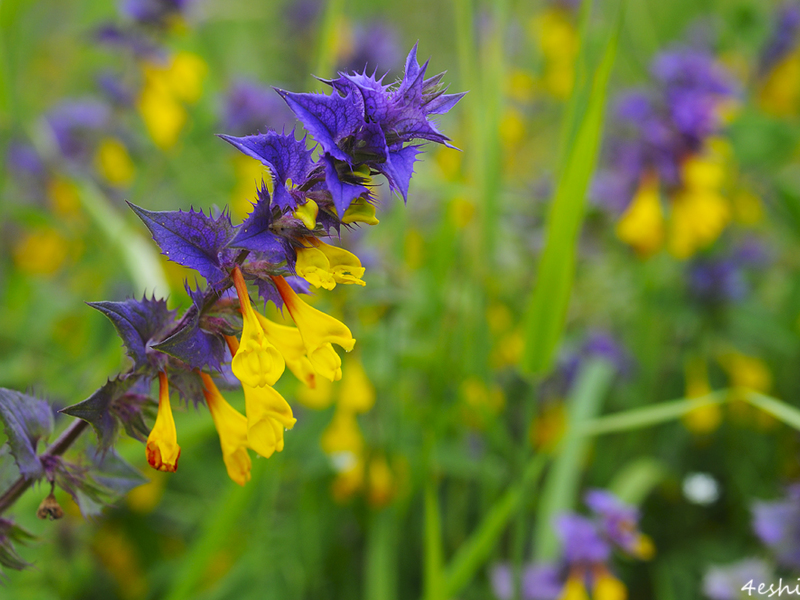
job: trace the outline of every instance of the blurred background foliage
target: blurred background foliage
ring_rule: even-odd
[[[92,521],[85,521],[68,498],[58,496],[67,515],[56,523],[37,521],[34,513],[46,490],[32,490],[15,506],[13,517],[40,538],[22,553],[36,567],[8,574],[1,598],[370,599],[510,597],[492,579],[492,565],[556,557],[551,516],[580,506],[581,489],[607,486],[641,509],[641,527],[657,549],[651,561],[618,560],[614,570],[633,598],[701,599],[706,569],[766,552],[750,526],[753,500],[778,498],[800,476],[797,431],[746,400],[753,390],[798,405],[800,347],[800,161],[800,62],[796,38],[775,71],[759,73],[759,62],[775,33],[779,4],[762,0],[636,0],[619,9],[612,1],[583,9],[571,2],[196,0],[165,19],[133,18],[132,8],[169,3],[81,0],[3,0],[0,4],[0,179],[0,387],[34,391],[60,408],[81,400],[125,366],[127,360],[111,324],[84,302],[154,293],[185,309],[187,271],[159,255],[124,200],[152,210],[230,206],[235,219],[245,216],[263,168],[212,135],[254,133],[253,128],[295,126],[279,102],[264,99],[257,85],[300,91],[324,89],[310,74],[329,78],[338,69],[372,67],[400,77],[404,56],[416,41],[432,75],[447,69],[452,90],[470,93],[439,125],[462,151],[431,147],[417,166],[407,206],[380,188],[376,225],[347,232],[343,241],[367,266],[366,287],[329,293],[325,309],[348,322],[359,344],[345,359],[343,381],[311,391],[281,384],[298,420],[281,454],[255,461],[252,481],[242,489],[228,480],[210,418],[191,407],[177,414],[183,457],[176,475],[145,471],[150,480]],[[614,109],[621,90],[653,87],[652,60],[658,53],[682,43],[706,48],[737,83],[729,116],[715,136],[724,159],[726,227],[684,257],[659,248],[637,253],[619,239],[620,212],[595,199],[591,179],[601,125],[607,142],[620,127]],[[725,390],[723,403],[680,404],[663,415],[633,413],[630,422],[595,421],[597,436],[584,437],[567,423]],[[117,449],[144,471],[147,467],[140,443],[124,438]],[[617,166],[606,142],[598,150],[601,169]],[[611,69],[605,112],[602,68]],[[552,244],[550,264],[541,259],[544,244]]]

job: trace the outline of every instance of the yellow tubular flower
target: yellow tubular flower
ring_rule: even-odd
[[[671,227],[669,245],[670,253],[678,259],[688,259],[699,250],[708,246],[718,238],[731,219],[731,211],[728,203],[725,198],[715,191],[702,189],[689,189],[683,191],[674,197],[672,201]]]
[[[260,323],[251,305],[245,282],[237,265],[232,274],[234,283],[239,299],[244,320],[244,324],[239,348],[232,360],[232,368],[233,372],[243,385],[253,387],[271,386],[279,379],[285,369],[285,362],[279,351],[267,339]]]
[[[593,588],[593,600],[627,600],[628,595],[625,585],[619,580],[606,571],[597,576]]]
[[[166,372],[159,372],[159,404],[156,421],[147,440],[146,449],[147,460],[150,466],[160,471],[171,472],[176,472],[181,450],[177,442],[176,428],[170,405],[168,383]]]
[[[260,314],[255,313],[265,333],[284,358],[286,365],[299,380],[312,389],[316,387],[316,374],[306,354],[305,346],[299,330],[295,327],[281,325],[270,320]]]
[[[394,493],[394,479],[391,470],[385,457],[381,455],[374,458],[370,461],[368,469],[369,482],[368,499],[370,505],[378,508],[387,505],[391,499]]]
[[[302,277],[312,285],[316,287],[331,290],[335,288],[336,282],[331,271],[331,266],[329,260],[319,249],[312,247],[305,247],[297,249],[297,260],[295,265],[295,269],[298,276]]]
[[[334,414],[333,418],[321,436],[320,443],[324,452],[332,457],[336,469],[341,471],[348,469],[363,451],[364,441],[355,413],[343,410],[337,410]]]
[[[313,237],[312,242],[316,247],[329,261],[330,271],[336,283],[366,285],[361,278],[364,274],[365,270],[357,256],[344,249],[326,244]]]
[[[558,600],[589,600],[588,594],[580,576],[570,575],[566,582],[564,587]]]
[[[130,184],[134,177],[135,173],[135,168],[130,156],[124,144],[116,138],[112,137],[106,137],[101,142],[96,152],[95,159],[96,166],[101,174],[111,185],[120,186],[126,186]]]
[[[235,482],[242,486],[251,479],[251,470],[252,464],[247,449],[247,419],[230,405],[225,400],[209,375],[201,373],[204,386],[203,392],[210,412],[219,436],[223,457],[229,477]]]
[[[651,176],[645,176],[641,182],[639,188],[630,204],[623,214],[616,226],[616,234],[619,239],[633,247],[641,256],[648,256],[654,253],[662,246],[664,238],[664,218],[659,196],[658,178]]]
[[[375,390],[366,373],[360,360],[353,358],[348,360],[347,377],[343,380],[340,394],[339,405],[340,408],[357,413],[361,413],[369,411],[373,406],[375,402]]]
[[[243,384],[247,417],[247,440],[250,447],[260,455],[268,458],[276,451],[281,452],[284,447],[284,430],[293,428],[296,420],[293,416],[292,409],[283,397],[273,388],[269,386],[259,387],[252,387]]]
[[[718,429],[722,419],[722,411],[719,405],[713,404],[693,409],[683,416],[683,424],[692,432],[698,434],[706,434]],[[686,398],[697,398],[708,395],[712,392],[709,381],[706,360],[696,358],[686,363]]]
[[[341,361],[331,345],[335,343],[343,348],[348,352],[354,347],[355,341],[349,329],[344,324],[332,317],[310,306],[300,299],[282,276],[272,277],[284,303],[301,334],[308,358],[317,373],[328,380],[333,381],[341,378]]]
[[[297,218],[310,230],[314,230],[316,227],[316,221],[319,209],[317,203],[310,198],[307,198],[305,204],[302,205],[295,210],[294,215]]]
[[[376,209],[374,205],[362,198],[358,198],[349,205],[342,218],[341,221],[346,224],[357,222],[362,222],[371,225],[375,225],[380,222],[376,217]]]
[[[315,388],[305,387],[301,387],[296,393],[296,397],[297,401],[307,408],[315,410],[322,410],[327,408],[333,403],[333,383],[323,378],[319,378],[315,383]]]

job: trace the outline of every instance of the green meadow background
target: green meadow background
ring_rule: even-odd
[[[553,514],[582,507],[582,492],[589,487],[608,487],[642,510],[641,528],[656,545],[651,561],[617,560],[615,570],[635,600],[699,600],[706,568],[765,553],[750,528],[752,501],[776,498],[798,475],[800,412],[800,178],[798,113],[777,117],[758,108],[755,84],[745,75],[769,37],[775,4],[761,0],[602,0],[565,11],[569,37],[547,44],[549,3],[541,1],[324,0],[293,22],[291,1],[197,0],[186,22],[161,36],[170,53],[191,52],[206,64],[198,98],[185,104],[187,119],[174,146],[159,148],[134,108],[117,116],[135,171],[126,186],[109,187],[83,171],[50,174],[44,200],[36,199],[9,169],[0,170],[0,387],[33,391],[60,408],[84,399],[128,363],[111,323],[84,303],[158,292],[176,309],[189,305],[182,281],[195,275],[162,257],[124,200],[154,211],[231,206],[235,220],[255,197],[254,174],[220,138],[224,93],[239,76],[297,92],[325,89],[312,75],[329,78],[345,60],[356,28],[379,20],[397,34],[398,54],[389,78],[401,75],[404,56],[416,42],[431,75],[446,70],[451,92],[470,92],[438,125],[461,151],[427,145],[412,182],[407,206],[380,187],[376,224],[343,237],[367,268],[365,288],[336,290],[320,296],[318,305],[344,319],[357,339],[356,351],[344,360],[345,378],[320,398],[308,398],[285,377],[280,388],[299,419],[281,454],[253,460],[252,482],[239,488],[227,476],[212,422],[204,407],[175,411],[182,456],[177,474],[150,471],[141,444],[122,435],[116,448],[152,480],[96,517],[86,521],[65,494],[57,495],[67,514],[61,521],[39,521],[34,514],[46,487],[31,489],[8,514],[38,537],[20,553],[35,566],[25,572],[6,571],[0,599],[298,600],[491,599],[490,566],[556,557],[559,548],[550,524]],[[725,134],[740,171],[752,184],[764,214],[749,230],[770,247],[770,264],[753,275],[745,301],[709,310],[686,299],[685,263],[664,252],[643,260],[614,236],[614,218],[585,200],[618,91],[648,84],[651,57],[699,30],[708,31],[716,53],[744,83],[737,115]],[[94,42],[92,33],[101,23],[122,21],[115,3],[96,0],[0,0],[0,155],[17,139],[42,140],[42,115],[64,99],[97,97],[96,75],[103,70],[136,74],[135,62]],[[559,368],[559,358],[596,330],[611,332],[636,365],[623,377],[602,359],[583,360],[573,385],[555,396],[540,384]],[[374,405],[357,416],[358,432],[331,430],[349,373],[362,365],[366,379],[352,385]],[[716,357],[722,348],[755,358],[763,387],[727,392],[737,381]],[[348,480],[337,468],[331,448],[348,445],[348,435],[362,435],[363,476]],[[719,498],[706,506],[689,501],[681,486],[691,473],[707,473],[719,484]],[[709,394],[687,392],[685,366],[698,356],[709,359]],[[684,415],[711,407],[718,424],[694,430]],[[232,405],[244,406],[240,392],[225,392]],[[68,186],[59,197],[54,179]]]

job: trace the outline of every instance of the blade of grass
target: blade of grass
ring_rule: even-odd
[[[559,452],[546,478],[536,517],[537,526],[534,533],[534,551],[536,560],[543,561],[555,559],[557,552],[558,544],[554,530],[551,525],[552,519],[557,513],[571,509],[575,502],[581,473],[589,441],[581,432],[583,424],[597,415],[612,381],[614,372],[613,367],[605,361],[594,359],[584,364],[569,400],[569,412],[567,430],[560,445]]]
[[[424,491],[425,536],[424,557],[424,592],[423,596],[425,600],[446,600],[444,593],[443,560],[441,517],[437,486],[431,479],[427,484]]]
[[[324,11],[320,33],[314,75],[324,78],[333,76],[333,70],[335,66],[340,22],[344,11],[345,0],[328,0]],[[320,82],[315,79],[313,83],[317,88],[321,86]]]
[[[548,371],[565,323],[573,281],[576,262],[577,242],[583,219],[586,193],[595,166],[601,138],[609,77],[616,57],[621,20],[618,15],[612,32],[605,46],[601,60],[593,75],[587,104],[584,110],[578,112],[574,137],[565,155],[554,199],[548,216],[545,247],[540,260],[537,277],[526,318],[525,348],[520,369],[529,374],[543,374]],[[581,93],[576,87],[574,94]]]
[[[800,410],[780,400],[755,392],[749,392],[745,397],[747,401],[756,407],[770,414],[787,425],[795,429],[800,430]]]
[[[651,457],[641,457],[632,461],[619,470],[607,488],[623,501],[634,506],[640,505],[655,486],[659,484],[666,477],[666,467],[663,462]]]
[[[498,540],[524,499],[530,492],[530,487],[536,483],[547,462],[547,457],[541,454],[531,458],[521,481],[507,490],[491,507],[477,528],[459,548],[447,568],[445,576],[445,598],[453,598],[458,596],[490,556]]]
[[[677,419],[695,409],[721,403],[726,400],[727,390],[720,390],[699,398],[674,400],[656,405],[634,409],[593,419],[582,424],[578,427],[576,434],[584,436],[592,436],[638,429],[659,424]]]
[[[367,542],[364,593],[365,600],[395,600],[397,596],[397,585],[396,524],[398,520],[396,510],[390,507],[373,514]]]

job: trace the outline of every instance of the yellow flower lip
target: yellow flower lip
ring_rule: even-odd
[[[243,385],[245,396],[247,419],[247,439],[249,447],[265,458],[269,458],[275,451],[281,452],[284,447],[284,430],[293,428],[296,420],[288,403],[275,389],[269,386],[258,388]]]
[[[285,362],[282,355],[268,340],[251,304],[244,280],[238,265],[232,273],[234,283],[239,299],[244,320],[241,341],[232,361],[232,369],[236,377],[245,385],[252,387],[262,387],[275,384],[285,369]]]
[[[307,356],[302,337],[297,328],[278,324],[268,319],[259,313],[255,313],[264,331],[283,357],[287,366],[298,379],[312,389],[316,387],[316,379],[315,372]]]
[[[311,245],[297,249],[297,259],[295,267],[297,274],[316,287],[322,287],[329,290],[333,289],[337,283],[365,285],[365,283],[361,278],[364,274],[365,270],[357,256],[344,249],[326,244],[313,236],[305,239]]]
[[[281,276],[273,276],[272,278],[284,303],[301,334],[308,358],[317,373],[331,381],[341,379],[341,360],[331,345],[336,343],[348,352],[354,347],[355,341],[348,327],[336,319],[312,307],[304,302]]]
[[[177,441],[176,428],[170,405],[168,383],[166,372],[159,372],[159,406],[156,421],[147,441],[146,448],[146,455],[148,463],[155,469],[166,472],[176,472],[181,451]]]

